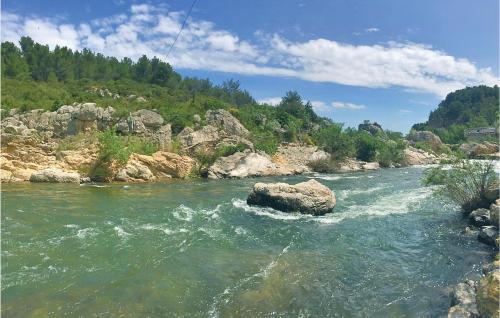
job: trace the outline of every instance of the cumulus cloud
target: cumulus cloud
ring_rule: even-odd
[[[321,101],[311,101],[311,104],[314,110],[317,111],[328,111],[329,109],[329,108],[325,102]]]
[[[258,99],[258,103],[262,104],[266,104],[274,106],[276,106],[280,103],[282,98],[280,97],[269,97],[271,98],[266,98],[259,100]]]
[[[350,103],[334,101],[334,102],[331,103],[332,107],[336,108],[337,109],[354,110],[358,110],[365,109],[366,107],[365,105]]]
[[[258,32],[251,38],[241,39],[237,34],[217,27],[212,21],[189,19],[171,54],[167,58],[167,53],[185,17],[185,12],[168,11],[165,6],[154,6],[146,4],[131,5],[127,12],[90,21],[77,25],[53,18],[16,15],[8,12],[2,12],[2,40],[17,42],[22,35],[29,35],[36,41],[50,46],[61,45],[76,49],[88,48],[106,55],[136,59],[142,55],[155,56],[167,61],[177,68],[217,71],[241,74],[296,78],[307,81],[332,83],[373,88],[399,87],[408,90],[432,93],[441,97],[454,90],[468,86],[480,84],[492,85],[499,82],[490,68],[479,68],[472,62],[463,58],[459,58],[424,44],[391,42],[377,45],[353,45],[329,39],[317,38],[304,41],[291,41],[279,35]],[[378,28],[368,28],[364,32],[377,32]]]
[[[373,33],[381,31],[377,28],[375,27],[369,27],[371,28],[367,28],[366,27],[365,32],[369,33]]]

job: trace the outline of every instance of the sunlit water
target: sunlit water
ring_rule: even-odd
[[[440,317],[448,310],[450,287],[461,280],[480,272],[480,264],[489,260],[491,250],[463,232],[466,222],[454,206],[440,201],[431,195],[432,189],[422,187],[419,181],[423,168],[414,167],[337,175],[317,175],[316,178],[336,192],[338,204],[333,213],[321,218],[246,206],[245,199],[255,181],[284,181],[292,183],[306,180],[312,176],[212,181],[176,181],[171,183],[93,186],[89,185],[2,185],[2,313],[4,317],[329,317]]]

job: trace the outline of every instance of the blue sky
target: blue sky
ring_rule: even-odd
[[[498,21],[499,5],[497,0],[438,0],[404,1],[400,0],[286,1],[219,1],[198,0],[172,54],[166,55],[192,1],[78,1],[3,0],[2,5],[2,40],[17,41],[20,36],[27,35],[52,47],[58,44],[76,49],[89,48],[107,55],[136,58],[143,54],[157,56],[170,62],[180,74],[208,78],[217,84],[228,78],[235,78],[258,100],[274,103],[289,90],[296,90],[307,100],[311,100],[318,113],[353,127],[365,119],[371,119],[392,130],[407,132],[413,123],[425,121],[429,113],[448,92],[467,86],[498,83]]]

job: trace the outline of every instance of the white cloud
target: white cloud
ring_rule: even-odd
[[[280,103],[282,98],[280,97],[269,97],[271,98],[266,98],[259,100],[258,99],[258,103],[262,104],[266,104],[274,106],[276,106]]]
[[[311,101],[311,105],[312,105],[314,110],[317,111],[328,111],[329,109],[329,108],[325,102],[321,101]]]
[[[381,30],[375,27],[369,27],[371,28],[367,28],[366,27],[365,32],[369,33],[373,33],[378,32]]]
[[[334,102],[331,103],[332,107],[336,108],[337,109],[354,110],[358,110],[365,109],[366,107],[365,105],[350,103],[334,101]]]
[[[458,58],[424,44],[391,42],[377,45],[353,45],[328,39],[317,38],[306,41],[292,41],[275,34],[269,34],[259,31],[252,38],[242,39],[232,32],[218,28],[211,21],[188,19],[185,27],[170,55],[166,55],[185,17],[185,13],[169,11],[163,6],[141,5],[131,5],[129,12],[98,19],[79,25],[73,25],[59,19],[21,16],[7,12],[2,12],[2,40],[17,42],[21,36],[28,35],[38,42],[47,44],[52,48],[57,44],[76,49],[88,48],[101,53],[121,58],[126,56],[135,59],[145,54],[151,57],[155,55],[167,61],[177,68],[217,71],[241,74],[296,78],[314,82],[323,82],[374,88],[400,87],[407,90],[432,93],[442,97],[451,91],[468,86],[481,84],[492,85],[500,82],[489,68],[480,68],[467,59]],[[377,28],[368,28],[364,32],[375,32]]]
[[[413,111],[412,110],[404,109],[403,109],[398,110],[402,113],[406,113],[405,114],[409,113],[413,113]]]

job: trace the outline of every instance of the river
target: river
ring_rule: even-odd
[[[462,232],[467,224],[455,206],[434,197],[431,189],[421,186],[422,166],[359,173],[215,181],[195,180],[153,184],[64,185],[60,184],[2,184],[2,314],[6,317],[315,317],[437,317],[445,315],[449,307],[449,293],[453,285],[467,277],[480,274],[482,263],[490,259],[491,249]],[[247,205],[245,199],[256,181],[297,183],[312,177],[330,187],[338,198],[334,213],[324,216],[289,214]]]

